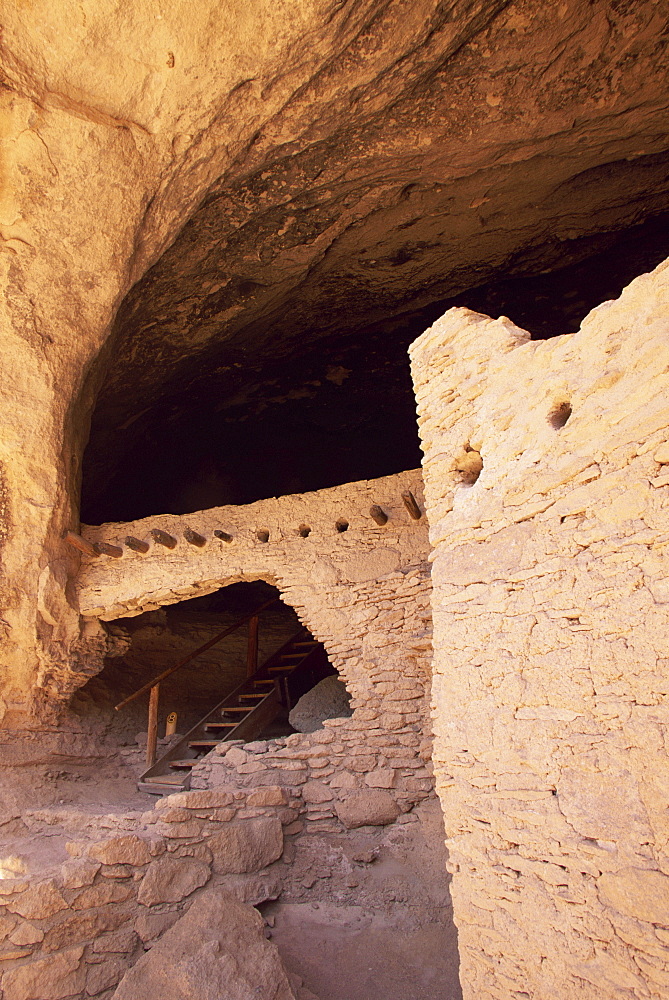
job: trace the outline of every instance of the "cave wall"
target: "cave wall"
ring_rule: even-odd
[[[413,344],[412,360],[425,458],[424,475],[433,557],[435,771],[445,819],[465,997],[507,1000],[511,997],[593,998],[665,997],[669,986],[668,748],[669,714],[667,547],[669,536],[669,382],[669,261],[587,315],[578,333],[536,344],[506,319],[492,320],[462,308],[449,311]],[[458,472],[468,448],[481,454],[483,465],[477,480]]]
[[[103,651],[98,637],[82,632],[71,582],[78,564],[61,540],[64,528],[77,528],[80,465],[95,397],[103,389],[93,462],[102,487],[128,456],[121,437],[135,437],[141,412],[212,369],[221,399],[231,401],[249,382],[237,374],[265,352],[272,366],[346,323],[353,336],[363,336],[369,323],[404,316],[498,274],[560,266],[583,255],[580,238],[619,232],[667,208],[666,156],[665,17],[653,0],[638,4],[480,0],[453,3],[361,0],[291,4],[223,2],[119,5],[111,0],[37,0],[5,9],[0,43],[3,195],[0,203],[2,290],[0,320],[6,364],[0,373],[3,424],[0,439],[2,570],[2,698],[0,712],[8,729],[28,724],[29,715],[58,701],[76,666],[80,682],[99,668]],[[215,361],[221,343],[233,343],[235,357]]]

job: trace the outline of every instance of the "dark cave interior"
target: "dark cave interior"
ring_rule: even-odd
[[[225,504],[246,504],[265,497],[317,490],[346,482],[387,475],[421,464],[407,351],[409,344],[451,306],[463,306],[494,317],[504,315],[539,339],[576,331],[585,314],[603,301],[616,297],[634,277],[651,269],[669,255],[669,214],[663,213],[620,231],[575,239],[566,256],[571,262],[560,268],[560,247],[529,254],[483,283],[414,310],[389,304],[388,314],[381,316],[376,302],[367,323],[357,312],[348,329],[307,328],[296,307],[296,335],[287,342],[256,322],[245,343],[243,329],[236,339],[209,343],[204,351],[188,354],[160,395],[115,429],[109,419],[114,407],[97,406],[83,465],[81,519],[87,523],[135,519],[162,512],[180,514]],[[352,315],[364,294],[351,303]],[[123,399],[123,388],[116,388],[116,399]],[[107,363],[113,373],[115,358]]]

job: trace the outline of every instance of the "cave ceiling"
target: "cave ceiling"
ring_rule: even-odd
[[[120,306],[108,351],[93,374],[100,388],[83,470],[82,518],[91,521],[128,518],[165,510],[179,512],[393,472],[420,461],[406,354],[407,344],[452,303],[508,315],[538,337],[571,332],[589,309],[669,254],[668,32],[666,7],[653,2],[500,2],[372,4],[366,26],[257,134],[232,167],[214,183],[174,241],[136,284]],[[379,66],[361,82],[356,66],[375,59]]]

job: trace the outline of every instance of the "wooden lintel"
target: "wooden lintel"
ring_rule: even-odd
[[[371,506],[369,511],[370,515],[377,525],[384,526],[388,520],[388,516],[379,505],[375,504]]]
[[[198,547],[203,547],[206,543],[206,538],[192,529],[187,527],[183,533],[185,539],[191,544]]]
[[[121,558],[123,555],[123,549],[118,546],[104,542],[96,542],[94,546],[98,554],[103,554],[115,558]]]
[[[233,541],[233,536],[226,532],[216,528],[213,532],[214,536],[224,542],[229,543]]]
[[[99,553],[98,552],[92,543],[87,540],[80,535],[72,531],[67,531],[63,537],[67,543],[87,555],[93,557],[97,557]]]
[[[164,546],[170,549],[174,549],[177,544],[177,539],[161,529],[156,528],[151,529],[150,533],[155,542]]]
[[[141,553],[145,553],[149,550],[149,546],[148,542],[138,539],[133,536],[126,536],[125,540],[125,545],[132,550]]]
[[[422,512],[412,492],[407,490],[401,493],[402,500],[411,518],[418,521],[422,516]]]

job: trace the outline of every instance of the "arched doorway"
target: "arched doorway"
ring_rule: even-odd
[[[323,707],[311,705],[293,717],[298,701],[328,678],[327,712],[349,714],[347,693],[325,651],[273,585],[260,580],[233,584],[218,591],[129,618],[119,618],[107,626],[119,654],[108,660],[103,671],[86,685],[77,699],[106,702],[108,711],[115,706],[110,723],[119,736],[146,747],[145,768],[149,781],[140,780],[141,790],[159,793],[187,787],[190,768],[221,741],[271,739],[313,727],[313,716]]]

